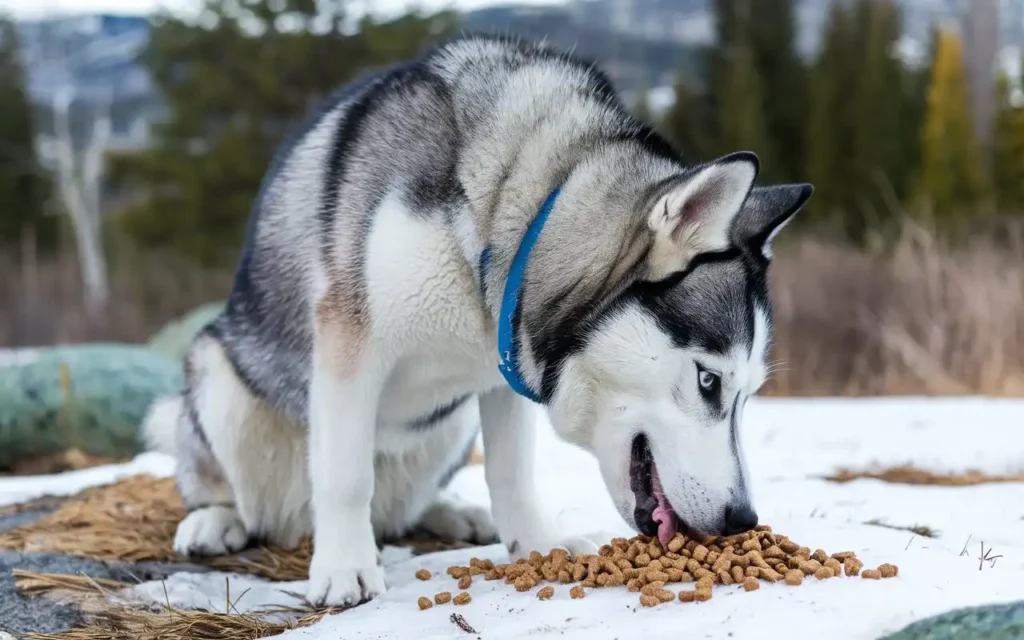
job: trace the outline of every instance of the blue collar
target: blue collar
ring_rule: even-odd
[[[515,323],[518,310],[519,296],[525,275],[528,258],[536,243],[560,193],[560,188],[556,188],[545,200],[534,220],[530,223],[514,257],[506,280],[497,327],[497,335],[499,358],[499,370],[511,388],[520,395],[538,404],[543,404],[540,396],[531,389],[523,378],[518,365],[519,343],[516,338]],[[483,285],[490,258],[490,247],[486,247],[481,256],[481,284]]]

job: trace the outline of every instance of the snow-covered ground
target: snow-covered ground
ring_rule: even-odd
[[[869,400],[756,400],[747,408],[744,437],[760,520],[805,545],[830,551],[854,550],[870,566],[889,561],[900,566],[899,578],[875,582],[856,578],[805,581],[799,588],[765,584],[749,594],[736,587],[717,587],[711,602],[684,605],[676,602],[649,609],[639,608],[637,596],[622,589],[594,589],[582,600],[569,600],[567,587],[557,585],[554,599],[541,603],[533,593],[520,594],[504,583],[476,580],[469,590],[474,600],[467,606],[444,605],[420,612],[415,599],[442,591],[458,592],[444,569],[475,556],[508,561],[502,546],[416,557],[397,549],[386,550],[389,591],[376,601],[282,636],[289,638],[468,638],[448,619],[452,612],[461,613],[483,638],[653,638],[700,637],[875,638],[928,615],[963,606],[1024,599],[1024,484],[993,484],[970,487],[917,487],[862,480],[836,485],[818,478],[837,469],[909,464],[936,471],[980,470],[991,473],[1024,472],[1024,402],[981,399],[897,399]],[[567,534],[592,536],[599,540],[630,533],[613,508],[593,459],[583,452],[558,442],[543,419],[537,452],[542,504]],[[169,459],[151,453],[131,463],[42,479],[0,479],[0,504],[52,492],[68,493],[146,468],[162,475],[171,471]],[[135,597],[185,607],[223,609],[226,595],[224,574],[178,574],[165,582],[136,586]],[[244,576],[230,576],[230,591],[238,611],[299,604],[292,594],[304,593],[303,583],[274,584]],[[485,505],[489,502],[481,466],[463,469],[451,487],[465,498]],[[866,523],[870,520],[896,526],[926,526],[938,532],[934,539]],[[993,564],[978,562],[982,544],[1000,558]],[[426,567],[436,575],[429,583],[414,579],[413,572]]]

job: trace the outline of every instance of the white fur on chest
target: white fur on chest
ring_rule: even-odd
[[[366,268],[367,288],[376,353],[387,358],[390,372],[379,406],[379,421],[381,428],[399,427],[405,429],[409,422],[427,415],[458,397],[486,391],[504,383],[498,371],[495,327],[483,304],[476,273],[441,215],[419,216],[409,210],[397,197],[391,196],[383,201],[375,216],[367,247]]]

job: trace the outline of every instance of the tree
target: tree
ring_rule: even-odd
[[[1012,103],[1010,91],[1010,80],[1007,76],[1001,75],[996,86],[996,115],[993,140],[993,185],[997,203],[1002,212],[1024,213],[1024,109]]]
[[[674,88],[675,99],[673,104],[664,115],[661,125],[661,130],[689,162],[698,162],[712,159],[717,150],[714,131],[716,125],[709,101],[706,95],[693,90],[684,73],[679,71]]]
[[[453,33],[456,23],[453,14],[409,15],[385,22],[363,19],[353,33],[346,19],[345,1],[275,0],[208,0],[199,24],[164,15],[157,19],[141,62],[150,72],[168,105],[169,119],[154,128],[154,144],[146,152],[116,159],[112,172],[120,188],[140,192],[143,202],[123,213],[123,228],[147,246],[166,246],[206,264],[232,262],[243,237],[243,230],[264,173],[278,144],[327,94],[367,70],[411,57],[428,43]]]
[[[20,58],[20,49],[14,22],[0,17],[0,213],[0,244],[15,245],[25,232],[32,232],[45,245],[55,241],[56,219],[43,217],[49,190],[49,181],[37,158],[33,139],[34,129],[31,104],[26,89],[25,77]]]
[[[957,214],[972,213],[983,204],[988,186],[974,132],[968,101],[968,94],[960,41],[954,33],[942,30],[938,35],[927,100],[927,110],[922,136],[921,172],[918,181],[918,196],[940,223],[954,223]]]

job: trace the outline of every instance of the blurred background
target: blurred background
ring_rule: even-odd
[[[580,0],[499,5],[476,0],[406,7],[397,1],[295,0],[178,0],[165,6],[130,0],[76,0],[60,4],[23,0],[0,0],[0,275],[0,348],[100,341],[143,342],[172,318],[227,295],[252,200],[276,144],[327,92],[364,71],[398,61],[460,31],[493,30],[541,38],[596,60],[609,72],[625,100],[695,162],[744,148],[762,156],[762,182],[810,181],[818,188],[807,209],[778,242],[772,277],[775,308],[774,374],[766,392],[777,395],[981,394],[1024,397],[1024,93],[1020,84],[1024,50],[1024,0]]]

